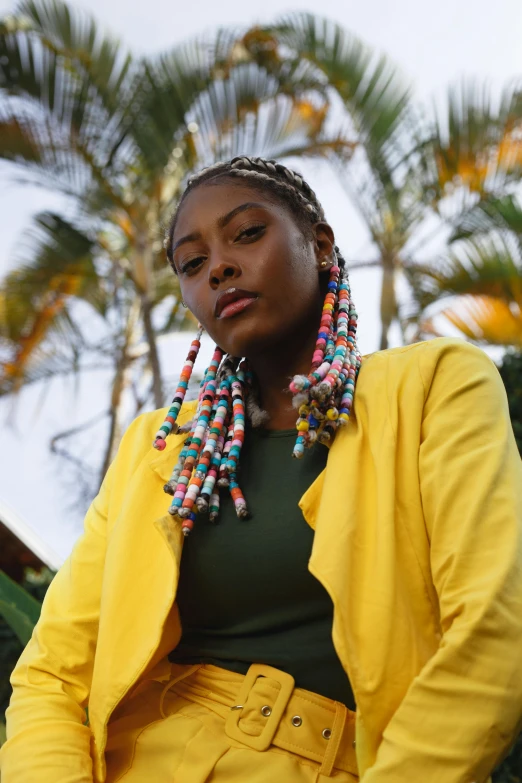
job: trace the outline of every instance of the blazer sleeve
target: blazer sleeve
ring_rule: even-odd
[[[512,430],[505,391],[499,373],[490,359],[479,349],[456,340],[445,340],[442,348],[434,346],[419,352],[419,368],[425,391],[419,458],[419,479],[425,522],[430,543],[431,572],[440,608],[441,643],[437,651],[413,682],[385,731],[375,764],[362,779],[367,783],[484,783],[506,752],[522,725],[522,467]]]
[[[92,783],[93,775],[90,751],[91,732],[87,722],[86,708],[89,697],[97,639],[107,534],[107,521],[116,479],[125,481],[130,467],[138,460],[139,444],[134,434],[139,417],[127,430],[115,460],[109,469],[98,494],[88,510],[84,523],[84,531],[69,557],[53,579],[44,600],[40,617],[32,636],[12,674],[13,695],[6,714],[7,740],[0,750],[2,783]]]

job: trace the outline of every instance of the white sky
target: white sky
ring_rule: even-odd
[[[279,0],[264,0],[262,12],[239,0],[202,0],[190,3],[172,3],[167,0],[149,0],[145,3],[119,0],[90,0],[82,5],[138,52],[154,53],[206,29],[224,25],[269,21],[289,10],[307,10],[331,17],[378,49],[391,56],[414,86],[419,101],[442,100],[448,86],[466,75],[489,81],[496,89],[522,75],[522,3],[518,0],[441,0],[435,3],[424,0],[368,0],[361,2],[322,0],[321,4],[304,0],[297,6],[283,6]],[[63,487],[62,465],[49,456],[48,441],[52,434],[89,418],[104,406],[104,379],[100,376],[85,383],[76,397],[60,383],[52,383],[43,402],[40,389],[30,389],[19,397],[15,411],[9,401],[0,401],[1,452],[0,499],[16,511],[62,556],[66,556],[81,529],[81,517],[71,505],[75,491]],[[365,231],[339,185],[321,164],[302,164],[300,168],[318,194],[346,257],[370,257],[371,249]],[[5,169],[0,169],[0,276],[11,266],[16,245],[34,212],[52,207],[56,203],[48,194],[5,183]],[[379,272],[352,273],[352,288],[360,315],[359,344],[364,353],[377,349]],[[164,366],[172,376],[184,355],[189,336],[177,336],[162,347]],[[13,4],[0,2],[2,16],[13,9]],[[97,449],[97,443],[86,443],[86,448]]]

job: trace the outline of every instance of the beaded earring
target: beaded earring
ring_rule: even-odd
[[[194,364],[198,355],[201,344],[200,342],[203,329],[204,328],[200,327],[196,337],[191,344],[189,352],[180,376],[175,394],[165,419],[155,436],[153,447],[161,451],[165,448],[166,444],[165,438],[172,433],[177,433],[179,429],[176,420],[184,400],[192,372]]]
[[[290,385],[290,391],[294,394],[293,405],[299,409],[299,417],[296,423],[298,434],[293,454],[297,459],[302,456],[305,448],[309,447],[317,440],[324,443],[329,441],[339,426],[348,422],[352,405],[356,379],[361,363],[361,358],[356,346],[357,313],[352,299],[348,279],[341,276],[340,267],[335,264],[331,267],[327,294],[325,300],[316,344],[312,360],[312,367],[309,376],[295,376]]]
[[[182,531],[185,536],[192,530],[195,519],[195,508],[200,511],[209,510],[210,521],[216,521],[219,511],[219,493],[215,491],[216,484],[223,487],[228,486],[239,518],[246,518],[248,514],[246,503],[236,478],[237,466],[244,438],[245,422],[243,394],[244,373],[241,368],[235,368],[233,359],[227,357],[218,375],[224,352],[216,346],[213,357],[201,383],[197,407],[190,431],[170,479],[164,487],[165,492],[174,496],[168,512],[182,519]],[[171,432],[179,431],[176,421],[187,387],[200,343],[201,329],[191,346],[174,399],[163,424],[156,435],[153,446],[162,451],[165,447],[165,437]]]

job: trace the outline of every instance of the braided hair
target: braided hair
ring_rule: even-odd
[[[169,512],[181,520],[183,534],[188,536],[194,525],[197,511],[209,511],[210,521],[216,521],[219,514],[219,488],[229,488],[238,516],[241,520],[249,515],[246,502],[238,483],[238,465],[245,432],[245,417],[254,426],[260,426],[267,417],[258,406],[255,378],[245,358],[228,356],[217,345],[201,384],[195,418],[181,429],[176,423],[199,350],[201,327],[187,357],[174,398],[163,423],[156,434],[153,444],[156,449],[164,450],[168,434],[181,431],[189,434],[170,478],[164,488],[173,498]],[[298,458],[317,440],[326,444],[333,437],[338,426],[345,425],[349,420],[361,357],[356,344],[357,318],[344,261],[336,245],[315,348],[309,375],[295,376],[289,387],[299,416],[296,423],[297,437],[292,456]],[[300,174],[273,160],[242,156],[206,168],[188,180],[186,189],[170,222],[165,241],[167,257],[174,270],[172,241],[180,208],[188,194],[198,185],[223,179],[246,178],[250,186],[272,194],[290,210],[305,233],[312,236],[314,224],[325,220],[324,211],[316,195]]]
[[[278,162],[257,157],[238,156],[229,161],[217,163],[202,170],[187,180],[187,186],[171,219],[165,238],[165,247],[168,260],[175,272],[172,250],[174,233],[181,206],[188,195],[197,186],[220,179],[246,179],[249,185],[263,192],[269,192],[290,210],[306,235],[311,235],[314,224],[326,220],[324,210],[315,192],[300,174]],[[334,247],[340,269],[345,269],[345,261],[338,247]]]

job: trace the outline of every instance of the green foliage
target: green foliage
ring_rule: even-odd
[[[505,385],[507,394],[511,419],[519,451],[522,457],[522,353],[514,352],[507,352],[504,357],[499,370]],[[517,740],[506,758],[496,771],[493,777],[493,783],[522,783],[522,733]]]
[[[28,639],[39,616],[41,602],[53,576],[51,571],[45,569],[39,574],[28,570],[22,586],[11,581],[4,573],[0,571],[0,598],[8,607],[7,614],[12,617],[13,613],[9,608],[10,603],[15,605],[15,625],[20,625],[21,635]],[[22,642],[1,609],[0,614],[0,715],[4,714],[9,702],[11,694],[11,688],[9,678],[26,642]],[[19,624],[19,615],[25,615],[25,620]],[[2,725],[0,721],[0,745],[2,742]]]
[[[14,632],[23,645],[27,645],[40,613],[40,604],[25,590],[19,585],[8,577],[4,572],[0,571],[0,613],[7,624]]]
[[[10,676],[15,664],[22,652],[23,646],[17,636],[4,619],[0,617],[0,715],[3,715],[8,705],[11,694],[11,688],[9,680]]]
[[[510,752],[502,764],[497,768],[492,777],[493,783],[522,783],[522,734],[520,734],[517,739]]]
[[[413,341],[444,333],[444,326],[450,324],[474,342],[521,348],[522,330],[520,290],[522,278],[521,211],[517,196],[521,174],[520,131],[522,124],[522,94],[519,84],[509,85],[496,99],[489,87],[466,81],[459,88],[450,90],[447,108],[431,126],[431,133],[421,145],[419,170],[423,203],[441,223],[441,251],[430,251],[422,261],[411,254],[404,267],[413,297],[400,308],[408,338]]]
[[[511,419],[515,436],[519,450],[522,456],[522,353],[514,352],[509,352],[504,356],[502,364],[499,368],[500,373],[505,385],[508,398]]]

